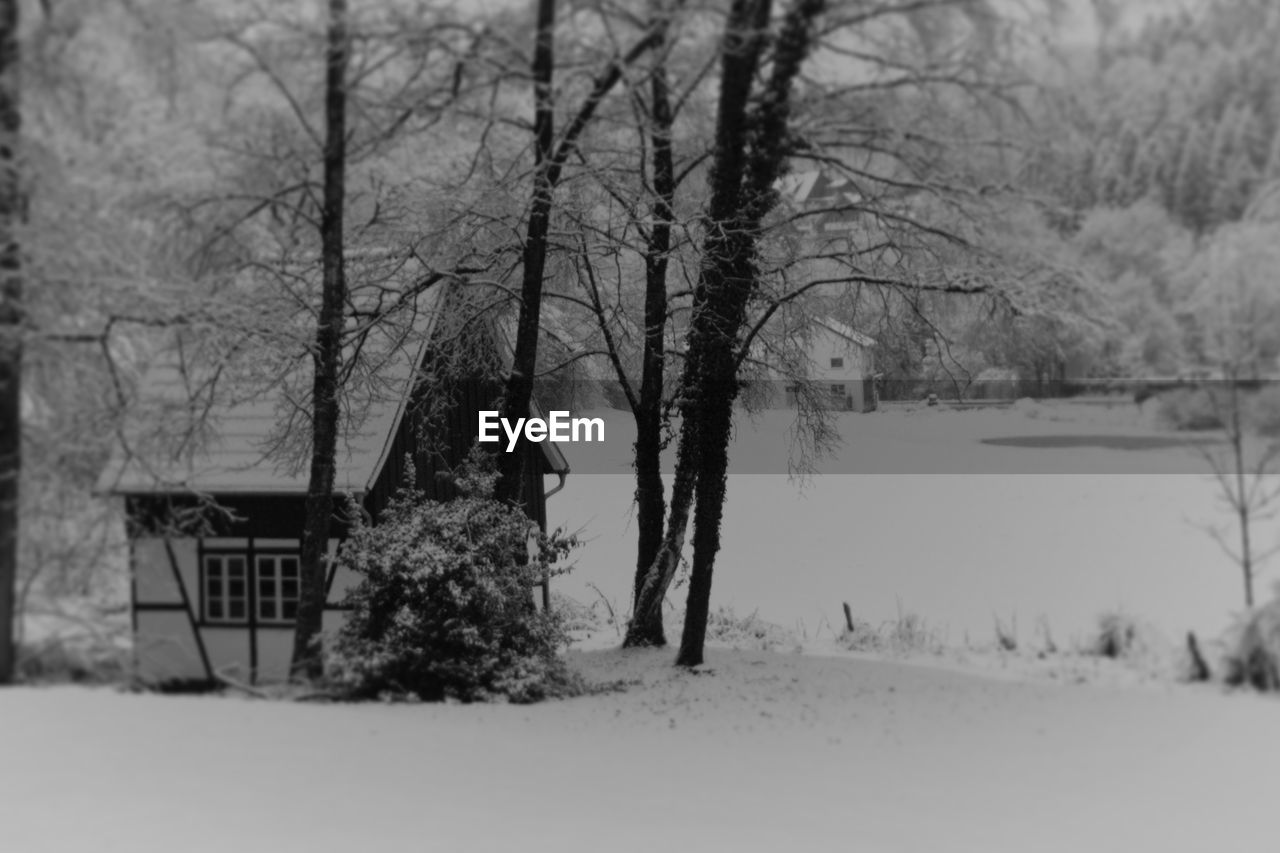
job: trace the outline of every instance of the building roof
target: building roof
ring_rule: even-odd
[[[813,321],[818,325],[834,333],[859,346],[869,348],[876,346],[876,340],[864,334],[841,322],[829,317],[818,317]]]
[[[126,439],[98,479],[97,490],[117,494],[185,493],[305,495],[309,481],[309,409],[311,371],[304,355],[282,374],[253,376],[252,353],[213,368],[184,364],[181,346],[174,345],[153,362],[140,381],[138,422],[125,426]],[[368,493],[391,454],[393,440],[407,409],[426,353],[445,303],[448,288],[439,285],[421,294],[413,311],[401,321],[372,329],[361,348],[362,373],[348,381],[343,400],[336,457],[335,492]],[[567,461],[554,443],[542,442],[543,453],[554,472],[568,473]],[[149,434],[144,424],[166,423],[166,416],[182,436]],[[211,377],[225,377],[221,389]]]

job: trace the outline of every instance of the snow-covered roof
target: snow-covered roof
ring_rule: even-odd
[[[868,348],[876,346],[876,341],[869,336],[854,329],[846,324],[829,317],[818,317],[814,322],[818,325],[834,333],[859,346]]]
[[[309,400],[311,368],[305,355],[283,374],[264,371],[256,380],[252,377],[254,353],[244,353],[234,365],[223,364],[216,368],[184,363],[180,347],[167,349],[142,376],[139,395],[140,421],[125,428],[127,438],[98,479],[97,490],[117,494],[152,494],[184,492],[215,494],[306,494],[309,480]],[[412,313],[400,322],[373,328],[361,348],[361,359],[366,368],[357,381],[349,382],[343,399],[336,458],[335,492],[368,493],[388,459],[449,290],[439,285],[420,296]],[[191,434],[184,439],[148,436],[147,423],[153,424],[170,412],[175,429]],[[543,453],[555,472],[569,471],[562,452],[550,442],[542,442]],[[239,370],[238,378],[215,393],[214,374]]]

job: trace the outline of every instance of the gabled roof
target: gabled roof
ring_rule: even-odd
[[[235,382],[234,399],[226,392],[210,393],[210,370],[183,365],[177,345],[166,351],[145,373],[140,384],[139,407],[151,421],[167,410],[174,413],[176,425],[197,418],[200,437],[175,450],[175,441],[148,440],[138,423],[126,428],[132,453],[119,450],[99,479],[98,491],[119,494],[152,494],[186,492],[213,494],[306,494],[309,480],[309,418],[304,401],[309,396],[311,369],[305,355],[284,376],[251,378],[252,366]],[[373,329],[361,349],[361,359],[369,368],[355,381],[349,382],[343,402],[336,459],[335,488],[337,492],[368,493],[386,463],[437,323],[447,301],[448,288],[440,285],[419,296],[414,312],[402,322]],[[554,472],[569,471],[563,455],[551,442],[542,443],[543,453]]]
[[[841,322],[829,317],[819,317],[814,319],[814,323],[834,333],[859,346],[868,348],[876,346],[876,341],[869,336],[864,334]]]

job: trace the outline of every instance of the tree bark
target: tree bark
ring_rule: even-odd
[[[661,604],[678,567],[699,475],[702,445],[698,432],[703,419],[704,395],[713,392],[713,384],[705,381],[704,357],[714,346],[716,313],[723,289],[724,259],[735,251],[729,246],[736,240],[734,225],[740,205],[740,193],[744,172],[749,100],[770,11],[770,0],[734,0],[726,26],[714,153],[703,265],[695,289],[688,350],[682,375],[679,405],[681,423],[672,496],[665,535],[657,555],[639,586],[632,619],[623,646],[645,645],[643,627],[661,617]]]
[[[745,324],[747,307],[759,281],[755,258],[762,219],[776,203],[774,185],[785,167],[788,148],[786,136],[792,85],[810,48],[812,23],[823,8],[822,0],[799,0],[787,15],[776,43],[771,74],[755,108],[751,108],[753,81],[759,69],[771,10],[770,0],[737,0],[731,8],[724,41],[720,94],[703,260],[695,293],[680,401],[681,422],[675,483],[664,542],[639,591],[633,622],[653,617],[676,571],[691,507],[694,515],[693,561],[678,665],[695,666],[702,662],[714,562],[719,546],[734,403],[741,387],[736,375],[736,344]],[[637,639],[629,628],[626,645]]]
[[[567,126],[559,143],[555,144],[553,99],[555,0],[538,0],[535,50],[532,68],[535,90],[535,161],[534,184],[522,257],[521,297],[512,367],[505,386],[503,416],[512,422],[528,414],[536,368],[540,314],[554,192],[567,159],[577,148],[578,140],[593,118],[599,106],[622,78],[623,70],[664,38],[667,22],[662,18],[624,54],[613,59],[594,80],[591,90]],[[512,453],[504,456],[496,497],[511,503],[520,502],[523,454]]]
[[[758,285],[756,253],[763,218],[778,201],[774,186],[783,173],[789,152],[787,138],[792,86],[811,47],[814,21],[824,8],[824,0],[798,0],[788,13],[777,39],[770,77],[747,124],[749,132],[738,144],[747,151],[745,171],[734,227],[721,237],[712,232],[708,293],[709,334],[704,338],[709,355],[703,360],[704,408],[698,440],[702,447],[694,525],[694,550],[684,628],[676,664],[690,667],[702,664],[715,557],[719,548],[734,404],[741,386],[736,377],[736,342],[745,325],[747,306]],[[767,10],[759,26],[767,24]]]
[[[659,56],[651,76],[651,138],[653,165],[654,200],[651,209],[653,223],[646,247],[646,288],[644,318],[645,326],[641,381],[638,403],[634,416],[638,433],[634,447],[638,539],[636,569],[633,592],[633,614],[637,614],[644,581],[662,546],[666,505],[661,469],[666,314],[668,306],[667,279],[674,213],[675,173],[671,133],[673,119],[669,85],[664,66],[665,58]],[[632,645],[666,645],[661,608],[645,613],[646,619],[633,618],[627,632]]]
[[[20,129],[18,14],[18,0],[0,0],[0,685],[13,680],[16,661],[16,587],[18,560],[19,482],[21,466],[21,378],[23,354],[21,331],[23,286],[16,230],[23,215],[24,203],[18,179],[17,148]]]
[[[318,645],[326,594],[325,568],[332,514],[339,405],[338,385],[346,295],[344,221],[346,150],[346,71],[349,59],[349,39],[346,0],[329,0],[329,23],[326,54],[325,122],[323,210],[321,215],[322,303],[315,337],[311,461],[301,552],[301,579],[292,662],[293,676],[314,679],[323,675],[323,664]]]

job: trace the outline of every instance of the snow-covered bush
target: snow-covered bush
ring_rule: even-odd
[[[578,692],[579,683],[556,654],[568,637],[557,611],[541,612],[534,607],[533,588],[577,545],[573,537],[542,534],[521,511],[492,498],[497,476],[484,454],[475,454],[458,479],[460,497],[448,502],[431,501],[412,489],[402,490],[376,527],[358,526],[339,553],[338,562],[363,577],[345,601],[352,611],[329,651],[328,673],[335,685],[354,697],[413,696],[426,700],[453,698],[468,701],[504,698],[521,703]]]
[[[589,606],[561,593],[553,591],[550,596],[551,609],[559,617],[565,630],[571,632],[593,632],[601,629],[604,621],[596,609],[595,604]]]
[[[1223,425],[1221,408],[1215,400],[1208,389],[1200,388],[1182,388],[1160,395],[1157,413],[1157,421],[1166,428],[1182,431],[1199,431],[1221,429]]]
[[[1121,611],[1108,611],[1098,617],[1096,632],[1084,650],[1091,654],[1114,659],[1124,658],[1131,655],[1139,641],[1139,626],[1133,617]]]
[[[1077,645],[1077,651],[1083,655],[1105,658],[1121,662],[1130,670],[1154,676],[1185,678],[1188,671],[1183,651],[1176,646],[1152,623],[1120,610],[1103,612],[1098,618],[1094,633]]]
[[[1270,601],[1243,614],[1227,634],[1224,680],[1235,687],[1248,684],[1260,690],[1273,691],[1280,690],[1280,595]]]
[[[125,649],[107,643],[87,642],[76,638],[54,637],[38,643],[21,645],[18,650],[16,671],[18,680],[29,683],[122,683],[128,679],[128,655]]]

